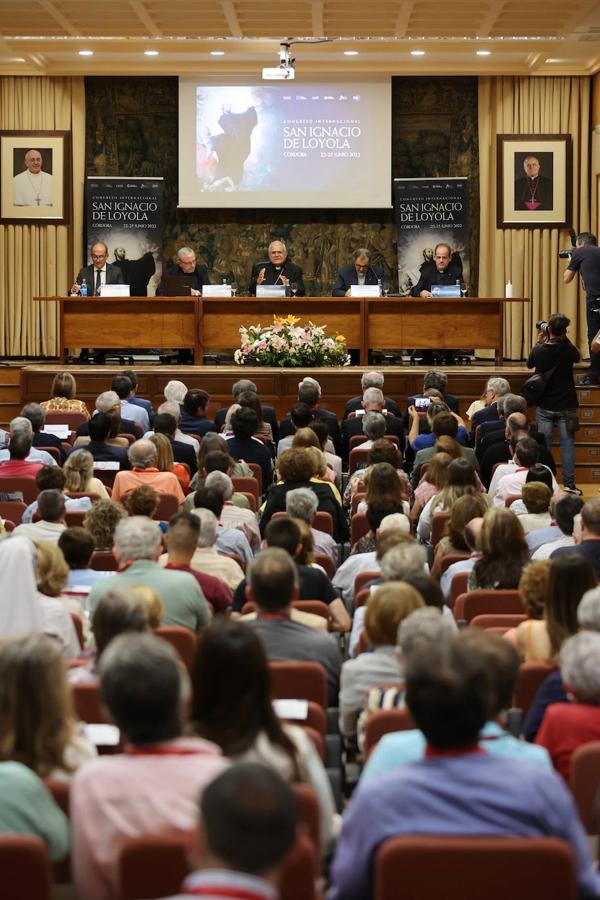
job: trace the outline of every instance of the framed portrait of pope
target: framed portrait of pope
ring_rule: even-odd
[[[69,218],[71,170],[70,131],[0,131],[0,221],[7,224],[66,223]]]

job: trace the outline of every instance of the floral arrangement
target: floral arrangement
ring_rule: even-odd
[[[263,328],[260,324],[240,328],[241,346],[234,354],[235,363],[239,365],[254,365],[288,367],[345,366],[350,364],[350,359],[345,346],[345,337],[339,334],[334,337],[327,336],[326,330],[327,326],[318,326],[311,322],[306,325],[299,325],[299,318],[289,315],[285,317],[274,316],[272,325]]]

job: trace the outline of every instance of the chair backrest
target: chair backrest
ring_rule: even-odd
[[[69,818],[70,814],[70,779],[58,778],[45,778],[44,785],[51,794],[55,802],[66,816]],[[55,885],[62,884],[71,884],[72,880],[71,865],[71,858],[69,854],[63,860],[53,862],[52,867],[52,880]]]
[[[159,499],[158,506],[154,514],[153,519],[161,521],[169,521],[169,519],[179,511],[179,503],[178,499],[174,494],[166,493],[159,493]]]
[[[331,579],[334,577],[335,571],[335,566],[333,561],[331,557],[326,554],[322,554],[314,553],[314,562],[321,566],[325,571],[328,577]]]
[[[90,565],[91,568],[97,571],[118,571],[118,562],[112,551],[103,550],[93,552]]]
[[[148,835],[127,840],[122,847],[119,862],[120,900],[147,900],[178,894],[182,882],[191,869],[188,858],[189,838],[172,835]],[[307,833],[299,833],[285,864],[280,889],[281,900],[316,900],[315,886],[318,875],[317,852],[312,840]]]
[[[0,834],[0,883],[2,887],[1,895],[4,900],[50,900],[52,887],[51,866],[46,844],[37,836],[20,834]]]
[[[75,511],[65,511],[65,520],[67,527],[79,526],[83,526],[84,522],[85,515],[85,511],[81,510]]]
[[[331,622],[332,618],[328,605],[324,602],[320,600],[312,600],[309,599],[305,600],[293,601],[293,606],[297,609],[303,612],[319,616],[325,619],[328,623]]]
[[[257,506],[260,498],[259,485],[257,479],[253,476],[236,476],[231,478],[233,485],[234,491],[253,494],[256,500]]]
[[[317,510],[312,525],[317,530],[326,533],[331,536],[333,536],[333,521],[331,513],[325,511]]]
[[[556,667],[549,663],[533,662],[525,662],[520,665],[513,701],[513,706],[521,709],[524,717],[526,716],[538,691],[548,676],[554,671]]]
[[[581,745],[576,749],[571,758],[570,775],[570,785],[578,810],[582,822],[588,834],[600,834],[600,819],[598,803],[598,789],[600,785],[600,741],[594,741]]]
[[[28,505],[38,499],[39,490],[34,477],[26,476],[15,476],[3,475],[0,466],[0,494],[16,494],[21,493],[23,502]]]
[[[12,501],[0,501],[0,517],[3,519],[9,519],[17,525],[21,523],[23,513],[24,513],[27,507],[25,503],[18,500]]]
[[[364,571],[357,574],[354,581],[354,595],[356,596],[357,592],[362,589],[364,585],[375,579],[380,579],[382,576],[381,571]]]
[[[90,724],[105,723],[109,722],[102,709],[99,684],[95,682],[77,682],[72,685],[73,700],[76,714],[79,720]]]
[[[272,695],[276,698],[301,699],[311,700],[320,704],[323,708],[327,708],[327,682],[325,672],[322,666],[316,662],[296,661],[269,661]]]
[[[358,608],[367,604],[369,598],[371,593],[371,587],[366,587],[357,592],[354,596],[354,610],[358,609]]]
[[[255,494],[250,492],[244,491],[245,492],[240,492],[246,499],[248,503],[249,507],[252,512],[256,513],[258,509],[258,502]]]
[[[422,900],[426,898],[443,898],[447,900],[492,900],[531,900],[536,897],[545,900],[575,900],[577,890],[574,855],[568,844],[556,838],[544,837],[395,837],[384,842],[377,852],[374,868],[374,900],[398,900],[398,885],[402,885],[402,900]]]
[[[259,490],[259,496],[261,496],[265,488],[262,483],[262,469],[260,464],[254,463],[245,463],[251,469],[253,476],[257,481]]]
[[[455,563],[469,558],[470,553],[467,552],[463,553],[450,553],[443,556],[441,560],[441,575],[445,572],[449,566]]]
[[[431,535],[431,542],[434,547],[437,546],[443,535],[446,524],[449,520],[451,515],[450,511],[442,511],[434,514],[432,518]]]
[[[195,634],[187,628],[179,626],[161,626],[155,630],[155,634],[170,644],[176,651],[185,665],[189,672],[192,670],[196,653],[197,645],[197,638]]]
[[[88,421],[88,417],[84,414],[80,412],[54,411],[47,411],[45,417],[45,424],[50,425],[64,424],[68,425],[69,429],[74,432],[82,424]]]
[[[82,649],[83,651],[85,642],[84,638],[83,625],[80,616],[73,612],[71,612],[70,615],[77,637],[81,651]]]
[[[364,754],[366,759],[384,734],[392,732],[408,730],[415,728],[408,708],[404,706],[392,709],[379,709],[371,713],[366,720],[364,732]]]
[[[457,599],[453,610],[455,619],[469,622],[478,615],[485,614],[523,614],[523,604],[518,590],[488,590],[480,589],[461,594]]]
[[[61,454],[59,448],[55,446],[38,446],[34,449],[41,451],[43,451],[47,453],[53,458],[57,465],[61,466]]]
[[[349,457],[349,476],[352,476],[357,469],[365,467],[368,461],[369,450],[359,446],[350,450]]]
[[[102,468],[98,469],[94,466],[93,473],[94,477],[99,479],[107,488],[112,488],[114,486],[114,482],[119,469],[104,469]]]
[[[498,632],[504,632],[516,627],[528,617],[524,614],[481,614],[474,617],[469,623],[470,627],[486,630],[492,629]]]
[[[458,572],[451,579],[450,600],[449,604],[451,609],[454,610],[458,597],[467,591],[469,572]]]
[[[369,532],[369,525],[366,513],[355,513],[351,519],[351,543],[354,544]]]
[[[354,515],[357,511],[359,505],[362,501],[366,499],[366,491],[356,491],[352,497],[351,510],[351,515]]]

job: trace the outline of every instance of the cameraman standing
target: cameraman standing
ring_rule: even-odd
[[[551,315],[547,323],[542,323],[538,338],[538,342],[531,352],[526,363],[528,368],[534,368],[539,375],[550,374],[543,393],[536,405],[536,416],[538,429],[545,437],[548,449],[551,448],[554,424],[558,425],[562,461],[563,483],[565,491],[577,494],[582,493],[575,485],[574,433],[579,426],[577,414],[578,402],[573,373],[573,365],[581,360],[580,353],[567,337],[567,329],[571,321],[561,313]]]
[[[571,283],[579,271],[586,291],[586,313],[587,319],[588,341],[590,348],[590,370],[576,381],[578,386],[587,386],[599,384],[600,378],[600,353],[592,351],[591,346],[593,338],[600,329],[600,248],[598,248],[596,236],[588,232],[578,234],[576,241],[576,248],[571,254],[569,263],[563,274],[563,278],[565,285]]]

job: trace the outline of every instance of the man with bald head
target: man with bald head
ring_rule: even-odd
[[[432,286],[445,285],[454,285],[457,280],[462,282],[462,266],[453,260],[452,248],[446,243],[438,243],[434,250],[433,265],[425,266],[416,285],[411,289],[411,297],[432,298]]]
[[[24,170],[13,178],[13,205],[29,207],[53,206],[53,176],[43,170],[43,158],[41,152],[36,149],[28,149],[24,155]]]
[[[128,456],[132,471],[119,471],[116,475],[112,493],[112,500],[119,500],[128,492],[141,485],[148,485],[152,487],[159,493],[174,494],[181,505],[185,498],[177,476],[170,472],[162,472],[157,467],[158,454],[156,445],[150,439],[140,439],[129,447]]]
[[[257,293],[256,288],[261,285],[274,286],[284,286],[286,290],[286,296],[305,296],[305,290],[302,269],[289,260],[288,253],[285,243],[279,239],[271,242],[268,248],[268,261],[256,263],[253,267],[249,289],[249,293],[252,297]]]

